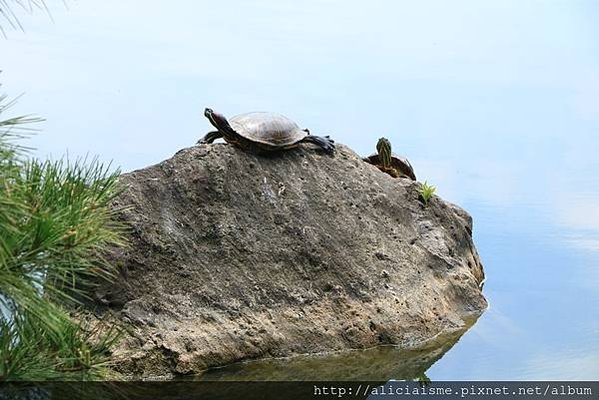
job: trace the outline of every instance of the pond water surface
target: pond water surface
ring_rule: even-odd
[[[409,157],[419,178],[437,186],[439,195],[465,208],[474,218],[474,237],[486,271],[485,293],[491,307],[457,343],[450,340],[440,353],[426,354],[422,363],[412,363],[416,356],[397,349],[375,349],[353,356],[341,355],[299,361],[295,364],[265,362],[232,367],[213,374],[218,380],[233,376],[268,377],[274,373],[303,378],[309,371],[339,368],[347,377],[379,375],[379,379],[425,374],[429,379],[599,379],[599,47],[599,5],[594,0],[573,2],[467,1],[444,2],[348,1],[260,1],[177,2],[108,0],[65,3],[48,0],[52,18],[39,11],[31,15],[19,13],[25,32],[6,29],[7,39],[0,39],[0,63],[3,91],[14,96],[26,92],[13,112],[36,113],[46,118],[42,132],[30,141],[40,156],[96,154],[127,171],[158,162],[193,143],[211,127],[201,114],[206,105],[229,115],[256,110],[269,110],[286,114],[316,134],[329,134],[364,155],[371,152],[378,137],[388,136],[397,152]]]

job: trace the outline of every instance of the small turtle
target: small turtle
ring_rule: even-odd
[[[406,177],[416,181],[414,170],[409,161],[405,158],[392,153],[391,148],[391,144],[389,140],[383,137],[379,139],[376,146],[377,152],[363,159],[363,160],[376,166],[382,171],[396,178],[401,177]]]
[[[249,150],[258,151],[278,151],[294,148],[303,142],[313,143],[321,147],[327,152],[333,152],[335,147],[334,142],[329,136],[322,137],[310,135],[309,129],[300,129],[298,125],[287,117],[278,114],[266,112],[255,112],[234,116],[229,121],[221,114],[214,112],[211,108],[206,108],[204,114],[217,130],[209,132],[197,143],[202,144],[211,143],[216,139],[221,137],[227,142]]]

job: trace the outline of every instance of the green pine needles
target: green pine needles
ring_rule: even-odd
[[[122,227],[113,219],[115,210],[108,206],[118,193],[117,185],[118,171],[114,172],[96,160],[60,161],[41,161],[28,157],[26,150],[17,142],[30,133],[30,124],[40,122],[39,118],[24,116],[4,119],[4,114],[13,102],[8,102],[3,95],[0,99],[0,380],[101,379],[107,377],[107,358],[110,347],[119,339],[119,330],[105,322],[91,321],[85,323],[82,314],[75,316],[73,311],[79,300],[87,296],[83,289],[99,279],[110,279],[114,272],[111,266],[102,261],[99,255],[107,246],[122,245]]]

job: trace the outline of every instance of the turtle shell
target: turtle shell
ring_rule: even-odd
[[[399,172],[399,176],[405,176],[415,181],[416,179],[415,173],[413,168],[407,158],[398,155],[394,153],[392,155],[391,168]],[[380,161],[378,153],[374,153],[363,160],[375,165],[381,169],[383,168]],[[388,173],[390,171],[384,171]]]
[[[281,147],[288,147],[297,143],[305,137],[309,133],[301,129],[295,122],[284,116],[279,114],[267,112],[253,112],[235,116],[229,119],[230,126],[240,135],[251,141],[267,145]]]

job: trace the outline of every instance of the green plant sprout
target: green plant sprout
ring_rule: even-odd
[[[425,205],[428,205],[429,202],[436,190],[435,186],[430,185],[425,181],[421,186],[419,190],[420,196],[424,202]]]

